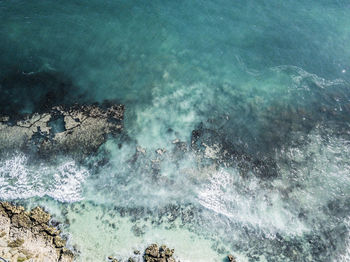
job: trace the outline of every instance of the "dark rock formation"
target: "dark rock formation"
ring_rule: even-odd
[[[229,141],[217,131],[205,128],[200,125],[197,129],[192,131],[191,140],[191,147],[196,153],[204,158],[209,160],[217,165],[232,166],[238,167],[242,175],[245,175],[251,171],[256,175],[262,178],[269,178],[277,176],[277,167],[275,162],[272,158],[263,156],[255,156],[244,151],[245,150],[236,146],[230,141]]]
[[[50,154],[59,152],[77,154],[87,154],[97,150],[101,144],[105,142],[107,136],[119,134],[123,128],[122,123],[124,112],[124,106],[120,105],[112,105],[106,108],[95,105],[76,105],[68,108],[61,106],[57,106],[44,113],[36,113],[28,115],[24,115],[21,120],[12,120],[10,116],[0,116],[0,151],[15,149],[31,149],[38,153],[46,156]]]
[[[74,255],[69,249],[65,248],[67,242],[60,235],[60,231],[56,228],[49,225],[48,223],[51,218],[50,214],[46,213],[43,209],[37,207],[28,212],[21,206],[14,206],[7,202],[0,202],[0,257],[12,261],[23,261],[33,259],[33,261],[44,262],[72,262],[74,259]]]
[[[163,245],[159,247],[158,246],[157,244],[151,244],[151,245],[147,247],[144,253],[144,255],[143,257],[145,262],[175,262],[175,259],[172,257],[174,253],[174,249],[171,249]]]
[[[228,261],[231,262],[236,262],[236,260],[234,256],[230,254],[227,256]]]

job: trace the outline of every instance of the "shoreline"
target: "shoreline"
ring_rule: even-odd
[[[59,228],[50,225],[51,215],[43,210],[41,207],[34,207],[31,211],[27,211],[21,206],[12,205],[8,202],[0,202],[0,257],[7,260],[20,262],[24,261],[51,262],[74,262],[74,253],[66,247],[66,240],[62,237]]]

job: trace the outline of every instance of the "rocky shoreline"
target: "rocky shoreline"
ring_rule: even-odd
[[[130,257],[126,260],[118,260],[118,259],[111,256],[108,257],[108,261],[113,262],[120,262],[124,261],[131,262],[141,261],[146,262],[180,262],[180,260],[177,260],[173,257],[175,250],[170,248],[165,245],[158,246],[157,244],[150,244],[145,250],[143,254],[142,255],[140,251],[137,250],[133,253],[137,256],[134,258]],[[226,261],[229,262],[237,262],[234,256],[230,254],[226,257]]]
[[[66,240],[61,236],[61,232],[57,227],[50,225],[51,219],[51,215],[43,210],[41,207],[36,207],[27,212],[24,207],[13,205],[8,202],[0,202],[0,261],[17,262],[21,262],[25,261],[32,262],[71,262],[75,261],[76,256],[71,250],[66,247]],[[174,257],[175,250],[164,245],[150,244],[142,253],[138,250],[134,250],[134,256],[122,259],[110,256],[105,259],[111,262],[141,262],[181,262]],[[228,255],[225,261],[232,262],[237,262],[233,255]]]
[[[81,154],[86,155],[97,150],[106,140],[108,135],[118,135],[123,129],[124,106],[117,104],[110,104],[106,106],[95,105],[75,105],[70,107],[56,106],[46,112],[29,114],[14,117],[6,115],[0,115],[0,142],[1,146],[0,151],[17,150],[31,150],[44,156],[48,156],[53,153],[62,152],[60,153]]]
[[[51,215],[38,206],[30,211],[25,211],[24,207],[13,205],[7,202],[0,202],[0,257],[12,262],[32,261],[41,262],[70,262],[74,261],[74,255],[72,251],[66,248],[66,241],[60,236],[60,232],[57,228],[50,225]]]

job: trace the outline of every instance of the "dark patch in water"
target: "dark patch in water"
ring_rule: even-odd
[[[12,71],[0,80],[0,114],[15,116],[25,113],[42,112],[46,111],[57,105],[71,105],[82,99],[82,96],[79,96],[79,91],[77,87],[73,85],[72,81],[63,74],[56,72],[48,72],[26,73],[18,71]]]
[[[192,131],[191,141],[191,145],[192,149],[199,153],[203,154],[207,146],[218,150],[217,157],[216,161],[229,166],[234,165],[238,166],[243,176],[245,175],[250,171],[262,178],[271,178],[277,176],[277,166],[275,162],[272,158],[266,157],[262,157],[258,155],[254,155],[250,154],[227,139],[227,136],[219,130],[213,130],[204,128],[201,123],[198,128]]]
[[[66,131],[64,119],[64,116],[62,115],[54,115],[48,123],[48,126],[52,128],[51,129],[52,135],[56,135],[54,134],[62,132]]]

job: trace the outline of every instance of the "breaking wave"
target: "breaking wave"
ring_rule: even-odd
[[[0,191],[0,198],[10,200],[21,199],[25,199],[37,196],[39,197],[48,196],[62,202],[71,202],[81,200],[83,189],[82,185],[89,173],[87,169],[78,165],[74,160],[65,160],[51,165],[43,162],[32,165],[26,155],[22,153],[20,153],[2,161],[0,164],[0,182],[1,186]]]

